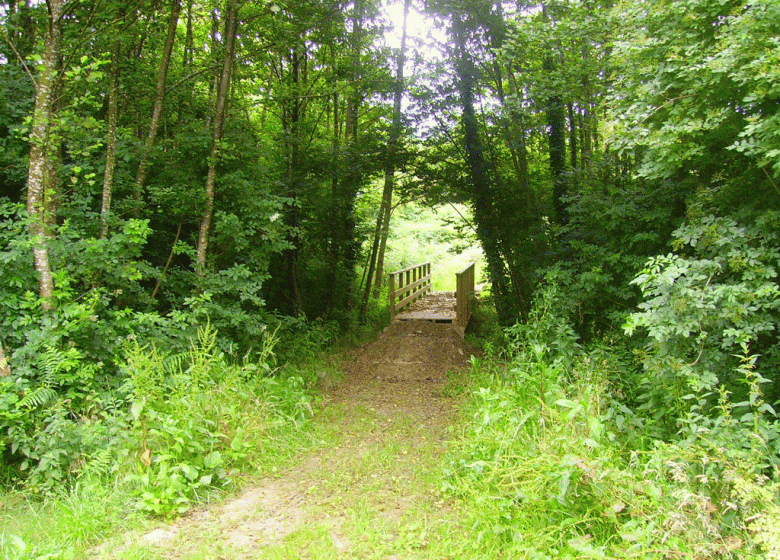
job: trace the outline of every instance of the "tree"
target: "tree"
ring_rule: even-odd
[[[119,63],[121,56],[121,40],[117,36],[111,54],[111,61],[109,71],[109,82],[107,120],[106,157],[101,203],[101,238],[106,238],[109,227],[109,218],[111,210],[111,201],[113,194],[117,152],[117,135],[119,104]]]
[[[545,254],[546,234],[544,230],[542,208],[536,201],[530,185],[524,125],[521,129],[523,111],[516,95],[507,95],[503,84],[507,83],[518,92],[512,74],[497,56],[506,37],[503,3],[481,0],[465,3],[438,2],[433,7],[448,23],[450,31],[450,47],[447,63],[450,80],[439,85],[439,94],[443,108],[435,109],[443,123],[439,130],[448,143],[456,144],[457,156],[463,163],[461,179],[448,179],[450,193],[459,188],[473,208],[477,233],[485,253],[492,290],[500,321],[507,325],[522,319],[528,311],[535,281],[536,270]],[[450,111],[457,111],[459,126],[454,134],[452,121],[446,123],[441,115],[455,115]],[[507,136],[508,129],[517,134],[517,139]]]
[[[402,130],[402,99],[405,87],[404,82],[404,67],[406,56],[407,24],[411,0],[404,0],[402,35],[400,48],[397,54],[395,84],[394,83],[392,121],[385,154],[384,179],[381,204],[377,213],[376,223],[369,261],[361,310],[361,319],[365,320],[369,299],[373,288],[375,298],[378,294],[378,290],[382,286],[384,258],[391,214],[393,193],[397,163],[398,147]],[[376,279],[372,288],[372,279],[376,268]]]
[[[238,0],[227,0],[225,6],[224,47],[223,62],[220,77],[215,95],[215,108],[212,128],[211,147],[208,162],[208,169],[205,188],[206,200],[199,229],[197,248],[196,267],[197,274],[201,276],[205,273],[209,236],[214,210],[215,189],[217,170],[220,159],[220,145],[225,124],[230,87],[231,73],[234,62],[236,39],[238,28],[238,13],[240,5]]]
[[[620,14],[627,30],[614,51],[618,68],[611,113],[616,125],[616,146],[635,155],[640,159],[639,175],[647,178],[683,180],[692,191],[701,187],[726,206],[749,204],[762,205],[768,199],[778,201],[777,181],[780,176],[780,114],[776,100],[780,77],[776,39],[780,30],[780,7],[773,1],[746,2],[735,0],[720,2],[666,0],[651,5],[642,2],[628,3]]]
[[[27,210],[29,215],[35,268],[39,276],[39,292],[43,308],[47,310],[51,310],[54,285],[49,256],[48,240],[50,231],[47,225],[50,220],[47,216],[47,205],[55,195],[53,177],[55,173],[55,155],[58,149],[58,144],[55,128],[55,98],[58,81],[63,19],[65,8],[65,0],[48,0],[46,4],[48,11],[42,56],[37,73],[35,107],[31,124],[29,166],[27,189]]]
[[[140,200],[144,184],[146,180],[148,171],[149,157],[155,142],[161,121],[166,93],[166,82],[172,54],[181,7],[181,0],[172,0],[169,15],[167,33],[156,79],[154,101],[151,118],[136,177],[136,190],[135,195],[136,201]]]

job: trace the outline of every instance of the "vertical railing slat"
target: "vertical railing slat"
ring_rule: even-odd
[[[391,320],[394,320],[397,312],[407,305],[412,303],[417,299],[429,291],[432,284],[431,277],[431,262],[426,262],[409,268],[389,273],[390,279],[390,289],[388,297],[390,301],[391,315]],[[407,302],[403,301],[412,296]]]

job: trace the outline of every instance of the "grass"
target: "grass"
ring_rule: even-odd
[[[75,558],[94,543],[113,533],[120,527],[144,526],[149,522],[133,508],[130,498],[121,486],[107,484],[103,481],[80,481],[71,491],[44,498],[34,498],[19,492],[9,492],[0,497],[2,505],[2,528],[0,532],[0,556],[9,560],[18,560],[38,558],[59,559]]]
[[[370,405],[315,403],[316,420],[301,431],[292,428],[271,433],[265,447],[254,455],[257,469],[246,473],[232,490],[257,483],[261,474],[278,473],[282,499],[272,505],[258,504],[243,517],[230,522],[182,523],[166,554],[137,539],[158,523],[138,512],[120,477],[78,481],[69,492],[42,498],[11,491],[0,497],[0,556],[10,560],[100,558],[155,560],[174,554],[177,558],[368,559],[626,558],[665,558],[780,559],[780,489],[770,481],[743,478],[737,464],[723,464],[716,450],[658,442],[638,448],[631,413],[614,401],[609,382],[625,364],[609,353],[569,349],[564,359],[531,334],[511,358],[499,359],[503,342],[489,305],[479,306],[467,337],[489,351],[474,360],[468,374],[450,372],[440,395],[466,402],[446,449],[420,434],[419,419],[402,413],[389,418]],[[319,354],[309,354],[299,367],[311,390],[325,377],[339,383],[338,360]],[[288,527],[263,548],[256,548],[264,533],[261,528],[250,531],[254,519],[268,517]],[[301,522],[274,508],[285,500],[297,500]],[[288,466],[309,463],[296,480],[290,480]],[[246,530],[246,541],[227,539],[227,533]]]
[[[483,255],[481,248],[472,230],[459,228],[456,224],[460,223],[461,216],[470,216],[468,208],[463,205],[453,205],[439,206],[431,208],[414,203],[408,203],[395,211],[391,219],[391,232],[389,236],[386,268],[387,272],[430,261],[432,268],[434,291],[454,291],[456,287],[455,274],[472,262],[477,262],[477,284],[481,279]]]
[[[320,447],[308,477],[300,481],[306,497],[301,506],[305,521],[262,549],[224,538],[232,526],[206,525],[185,529],[175,539],[174,552],[178,558],[358,559],[631,558],[775,558],[738,524],[728,528],[708,506],[706,489],[692,479],[675,476],[668,465],[683,460],[671,447],[660,447],[643,455],[628,453],[607,419],[607,364],[581,359],[568,368],[537,354],[503,362],[489,356],[475,360],[471,375],[451,375],[447,387],[454,396],[471,395],[444,462],[440,445],[419,438],[418,422],[408,415],[387,419],[370,406],[331,405],[322,410],[313,437]],[[118,528],[149,531],[151,521],[132,512],[121,488],[83,483],[71,493],[41,503],[14,492],[3,497],[3,556],[10,559],[91,557],[84,551]],[[110,544],[123,560],[161,559],[164,555],[138,542],[123,545],[124,535]],[[250,519],[234,521],[235,528],[251,523]]]

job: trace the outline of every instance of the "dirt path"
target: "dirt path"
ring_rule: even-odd
[[[265,480],[234,499],[134,539],[131,558],[371,558],[392,559],[424,556],[428,541],[437,524],[452,523],[457,514],[438,494],[439,463],[449,434],[448,427],[455,422],[458,399],[448,394],[448,377],[467,368],[472,350],[449,326],[423,322],[406,322],[390,325],[377,340],[352,352],[343,363],[344,379],[325,388],[324,401],[314,417],[322,429],[324,441],[335,443],[305,458],[297,465]]]

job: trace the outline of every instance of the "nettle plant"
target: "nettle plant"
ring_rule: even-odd
[[[780,289],[778,285],[779,242],[776,236],[778,215],[768,212],[752,226],[740,226],[733,219],[709,216],[679,228],[674,234],[674,253],[651,258],[633,283],[639,286],[644,297],[639,311],[630,315],[624,327],[628,335],[644,331],[648,340],[640,356],[644,367],[640,382],[641,409],[645,410],[665,437],[690,425],[689,419],[697,417],[702,425],[724,415],[724,406],[728,407],[730,416],[743,421],[744,426],[755,428],[755,420],[760,417],[774,427],[763,435],[764,440],[777,438],[775,410],[764,400],[763,392],[776,395],[778,390],[770,384],[777,381],[777,325],[780,318]]]

